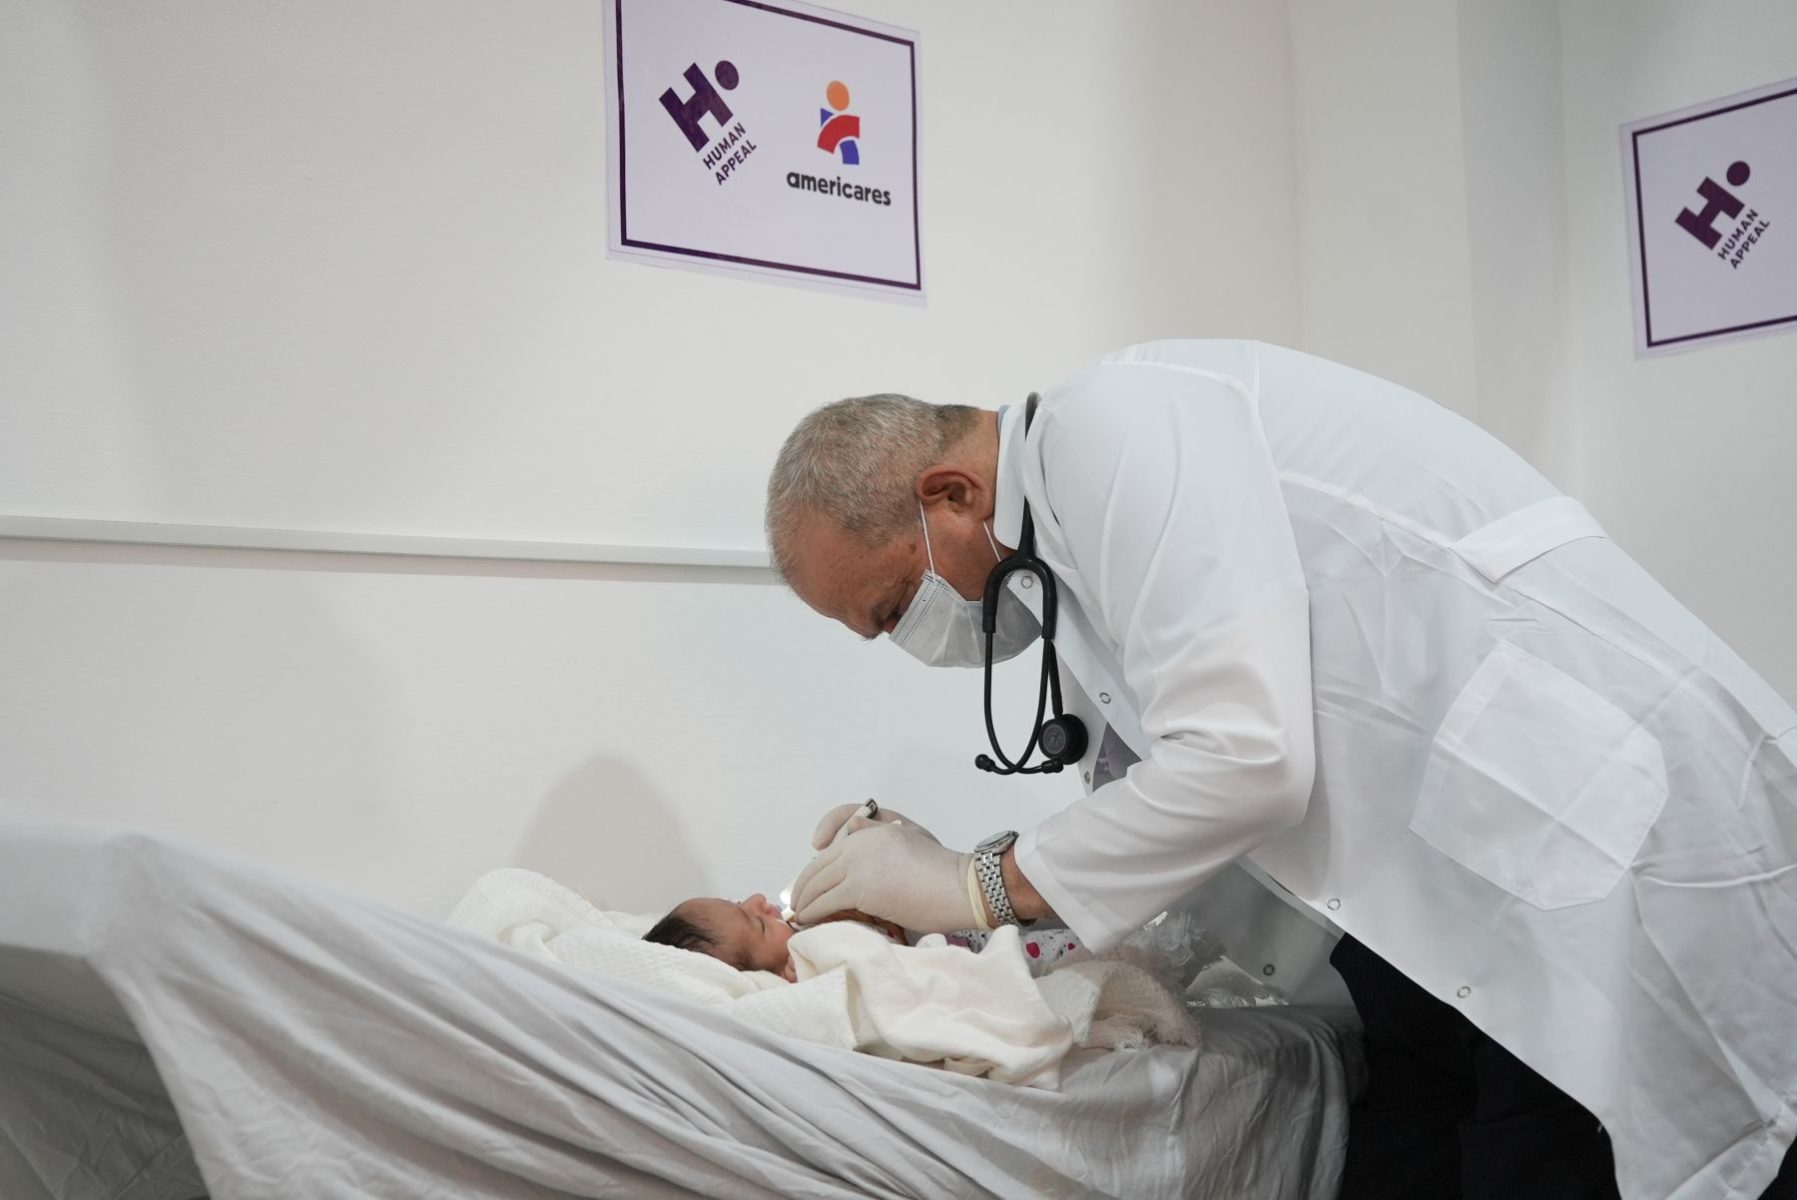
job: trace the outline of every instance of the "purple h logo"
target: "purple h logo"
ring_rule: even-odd
[[[695,151],[702,151],[710,140],[699,123],[707,113],[724,129],[732,118],[732,112],[697,65],[692,63],[684,72],[684,78],[694,89],[693,95],[683,101],[671,87],[660,95],[660,103],[680,128]],[[739,74],[734,65],[727,60],[718,62],[714,69],[719,86],[726,90],[733,90],[739,84]]]
[[[1676,219],[1679,225],[1708,248],[1714,250],[1722,235],[1713,225],[1720,215],[1732,219],[1740,214],[1744,206],[1742,201],[1712,179],[1706,177],[1697,190],[1705,203],[1701,212],[1694,213],[1689,209],[1681,210]],[[1743,161],[1735,161],[1727,170],[1726,177],[1730,185],[1738,188],[1747,182],[1751,174],[1750,166]]]

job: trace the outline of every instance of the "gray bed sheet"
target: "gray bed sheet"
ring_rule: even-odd
[[[13,1200],[359,1197],[1087,1197],[1333,1200],[1360,1054],[1351,1012],[1271,1008],[1206,1011],[1203,1046],[1080,1055],[1059,1092],[1023,1089],[767,1035],[712,1011],[526,958],[447,926],[172,839],[101,827],[0,820],[0,1196]]]

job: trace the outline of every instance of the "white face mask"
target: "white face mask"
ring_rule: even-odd
[[[929,567],[909,606],[889,636],[896,645],[926,665],[944,667],[983,667],[985,660],[985,637],[982,626],[982,599],[967,600],[936,572],[927,524],[920,504]],[[1041,629],[1026,605],[1006,588],[1001,589],[991,660],[996,663],[1015,657],[1035,641]],[[983,526],[996,559],[1003,561],[989,527]]]

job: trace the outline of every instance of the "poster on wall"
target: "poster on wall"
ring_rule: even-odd
[[[1720,340],[1797,331],[1797,79],[1624,125],[1622,131],[1637,349],[1640,356],[1686,350]]]
[[[921,305],[924,296],[919,207],[916,33],[789,0],[606,0],[610,257],[873,295]]]

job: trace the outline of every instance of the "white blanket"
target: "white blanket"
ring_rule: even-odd
[[[514,868],[484,874],[451,913],[448,922],[538,958],[620,978],[706,1004],[771,1032],[1035,1087],[1057,1088],[1061,1061],[1075,1046],[1115,1048],[1155,1042],[1193,1046],[1197,1030],[1177,997],[1143,968],[1121,958],[1070,957],[1041,979],[1031,978],[1014,928],[1001,929],[978,955],[930,936],[914,947],[895,945],[870,928],[845,921],[801,931],[789,943],[798,983],[764,972],[741,972],[709,956],[640,940],[652,918],[600,911],[575,892],[543,876]]]

